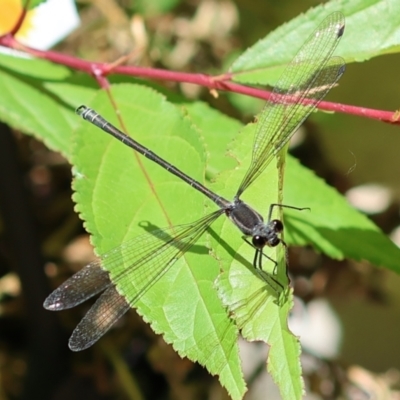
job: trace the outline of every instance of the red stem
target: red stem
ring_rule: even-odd
[[[240,84],[231,81],[232,74],[228,73],[218,76],[212,76],[204,74],[178,72],[161,69],[131,66],[114,66],[104,63],[89,62],[75,57],[51,51],[43,51],[31,48],[20,43],[15,39],[14,35],[22,23],[24,17],[21,15],[18,22],[11,33],[6,34],[0,37],[0,45],[6,47],[23,51],[33,56],[88,73],[94,77],[102,88],[107,88],[109,84],[106,76],[110,74],[118,74],[151,79],[160,80],[191,83],[206,87],[212,90],[220,90],[238,93],[265,100],[269,100],[272,92]],[[379,120],[387,123],[400,124],[400,116],[398,112],[385,111],[337,103],[323,101],[318,104],[318,109],[343,113]]]

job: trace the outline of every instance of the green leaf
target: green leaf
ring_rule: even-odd
[[[191,103],[185,103],[184,108],[195,125],[199,130],[204,140],[204,144],[208,150],[207,177],[213,177],[225,170],[233,168],[237,166],[237,162],[233,157],[228,155],[227,150],[227,145],[231,142],[243,125],[238,121],[225,115],[209,106],[205,103],[199,101]]]
[[[269,372],[277,384],[284,399],[301,399],[303,392],[300,361],[300,345],[298,341],[287,328],[287,318],[293,303],[293,292],[287,289],[288,281],[286,270],[285,252],[283,246],[265,249],[264,253],[273,260],[277,261],[278,265],[264,257],[263,271],[254,268],[251,262],[254,256],[254,249],[245,242],[238,233],[237,229],[228,219],[221,219],[212,226],[215,233],[211,235],[214,240],[213,248],[221,262],[223,271],[217,281],[218,293],[223,303],[229,310],[244,337],[249,341],[262,340],[271,346],[267,363]],[[242,164],[234,171],[225,171],[211,187],[218,193],[234,195],[250,162],[252,151],[252,142],[257,124],[250,124],[243,129],[230,146],[230,151]],[[257,179],[257,184],[250,186],[243,195],[244,200],[264,216],[268,215],[271,203],[282,203],[280,189],[281,183],[276,161],[273,160],[262,175]],[[272,218],[281,218],[281,210],[276,210]]]
[[[48,0],[31,0],[29,3],[29,9],[32,9],[43,3],[44,3]]]
[[[72,77],[68,69],[40,60],[23,59],[15,57],[0,55],[0,119],[11,126],[26,133],[31,134],[40,139],[50,148],[61,152],[66,158],[70,159],[71,134],[79,121],[74,113],[74,108],[83,101],[87,101],[94,95],[94,88],[87,85],[82,85],[83,78]]]
[[[120,250],[123,255],[135,250],[130,248],[131,244],[140,244],[138,251],[150,240],[153,227],[197,220],[204,213],[198,193],[150,161],[142,160],[147,176],[142,171],[137,159],[130,149],[91,126],[84,126],[76,132],[76,144],[73,160],[75,167],[74,198],[99,253],[106,253],[123,242],[127,244]],[[154,271],[151,261],[146,267],[150,272],[139,269],[127,274],[127,279],[114,281],[122,294],[137,307],[140,314],[182,355],[186,355],[206,366],[211,373],[218,373],[222,384],[227,388],[233,398],[241,398],[244,391],[235,341],[237,333],[218,299],[214,284],[221,268],[202,248],[205,239],[199,241],[194,252],[190,251],[170,268],[138,301],[133,300],[144,274],[158,273],[158,269]],[[278,266],[266,259],[266,273],[255,271],[249,260],[253,259],[254,251],[242,238],[236,227],[226,218],[221,217],[210,229],[211,247],[224,272],[216,284],[221,301],[237,319],[238,325],[249,340],[266,340],[272,347],[269,359],[269,369],[286,399],[301,398],[302,384],[298,341],[287,329],[287,317],[292,301],[292,292],[282,290],[288,285],[284,252],[282,246],[269,250],[268,257],[278,261]],[[161,97],[150,90],[139,86],[119,85],[113,87],[113,93],[126,126],[134,127],[133,136],[167,160],[179,154],[176,165],[200,182],[205,159],[201,141],[187,119]],[[232,144],[230,151],[236,158],[243,161],[237,170],[225,170],[211,186],[218,193],[231,199],[250,163],[252,142],[256,125],[252,123],[242,131]],[[247,190],[243,198],[264,215],[268,214],[270,204],[278,202],[280,182],[276,163],[272,162],[258,182]],[[103,95],[99,95],[92,106],[113,122],[113,111]],[[129,265],[106,265],[115,280]],[[253,315],[259,307],[264,318],[268,313],[273,325],[264,320],[253,326]],[[195,108],[198,121],[207,108],[199,104]],[[248,277],[231,283],[229,278],[239,272]],[[130,240],[144,230],[151,231],[148,237]],[[262,337],[254,336],[250,331],[259,331],[262,326],[267,326]],[[227,128],[230,122],[223,118],[220,127]],[[176,207],[177,199],[184,199],[181,207]],[[241,284],[251,291],[240,291]],[[238,305],[244,310],[244,314],[238,313]],[[281,210],[275,216],[280,218]],[[246,322],[241,315],[247,315]]]
[[[304,393],[304,386],[301,374],[300,356],[301,348],[299,341],[290,331],[287,326],[288,315],[293,305],[293,296],[292,289],[288,289],[280,299],[273,295],[270,284],[262,279],[262,274],[256,275],[254,270],[246,269],[238,264],[231,267],[228,272],[224,272],[219,278],[220,295],[233,315],[238,326],[241,330],[243,337],[249,341],[260,340],[269,344],[270,348],[268,355],[267,367],[272,377],[279,387],[283,399],[301,399]]]
[[[76,207],[92,236],[97,252],[103,254],[138,235],[150,232],[155,228],[196,221],[204,215],[204,196],[160,167],[99,130],[85,121],[76,132],[73,158],[75,179],[74,183]],[[208,254],[204,236],[185,256],[180,258],[135,304],[138,311],[157,333],[162,333],[165,339],[181,354],[198,361],[214,374],[219,374],[219,379],[234,399],[241,399],[245,390],[236,342],[238,329],[232,324],[213,287],[219,272],[219,264]],[[129,85],[113,85],[112,93],[125,125],[137,140],[199,181],[203,181],[206,159],[202,141],[190,121],[174,106],[166,102],[162,96],[145,87]],[[91,105],[108,119],[118,125],[115,114],[104,92],[95,97]],[[136,276],[134,272],[118,284],[118,291],[129,295]],[[109,271],[114,278],[118,271]],[[151,272],[152,263],[145,267]]]
[[[287,64],[292,60],[297,51],[324,18],[334,11],[339,11],[343,13],[346,19],[346,26],[344,36],[335,53],[346,59],[347,63],[358,61],[364,61],[380,55],[398,52],[400,48],[400,3],[396,0],[358,0],[350,1],[342,0],[340,1],[331,1],[311,9],[307,12],[282,25],[243,53],[233,64],[231,70],[234,75],[234,80],[247,83],[272,85],[278,78]]]
[[[349,205],[344,197],[318,177],[311,171],[300,165],[298,161],[289,157],[284,189],[285,204],[301,207],[310,207],[310,212],[306,211],[285,210],[286,239],[288,243],[302,246],[311,244],[319,251],[335,259],[351,258],[357,260],[366,260],[377,266],[385,266],[400,274],[400,267],[398,261],[400,254],[400,250],[372,221]]]

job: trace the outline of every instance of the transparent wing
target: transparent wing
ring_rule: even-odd
[[[108,272],[100,268],[99,262],[95,261],[83,268],[67,280],[49,295],[44,302],[44,308],[53,311],[58,311],[68,309],[76,306],[80,304],[101,292],[111,285],[111,283]]]
[[[128,311],[131,307],[127,299],[119,293],[114,285],[110,285],[102,294],[99,298],[86,314],[74,330],[69,340],[69,346],[72,351],[79,351],[87,349],[103,336],[112,326],[117,321]]]
[[[237,194],[238,198],[243,192],[263,171],[290,139],[296,130],[308,116],[343,74],[345,67],[344,60],[339,57],[331,57],[343,33],[344,27],[344,16],[337,11],[327,17],[307,40],[287,67],[277,82],[270,99],[266,104],[259,118],[256,131],[251,164],[239,188]]]
[[[223,214],[225,210],[221,209],[193,223],[153,231],[138,237],[121,245],[90,264],[73,276],[51,294],[45,301],[45,308],[52,310],[59,310],[72,307],[79,304],[98,293],[106,289],[77,326],[70,339],[69,345],[71,350],[78,351],[88,348],[109,330],[113,324],[137,302],[160,278],[166,274],[177,260],[189,249],[218,217]]]

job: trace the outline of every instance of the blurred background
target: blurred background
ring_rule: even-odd
[[[44,144],[2,125],[0,139],[3,155],[0,161],[4,173],[0,185],[0,399],[18,399],[229,399],[227,393],[220,387],[217,379],[186,359],[182,359],[132,311],[103,340],[85,352],[74,354],[67,347],[68,336],[89,306],[85,305],[67,312],[51,313],[42,309],[43,292],[48,293],[94,257],[88,236],[75,212],[72,200],[70,165],[62,156],[46,148]],[[308,399],[400,399],[400,290],[400,278],[395,274],[364,262],[334,261],[314,252],[311,248],[290,248],[290,273],[297,298],[289,326],[301,337],[304,351],[302,359]],[[128,64],[215,75],[227,71],[232,61],[248,47],[280,25],[321,2],[316,1],[204,0],[83,0],[76,3],[81,24],[55,47],[55,51],[101,62],[113,62],[130,53]],[[319,113],[310,118],[296,137],[290,151],[345,196],[353,206],[364,212],[400,246],[400,157],[400,127],[344,114],[329,115]],[[399,55],[393,54],[361,63],[348,65],[340,84],[327,98],[331,101],[384,110],[396,110],[399,106],[400,79],[398,75]],[[178,93],[189,99],[206,101],[222,112],[245,123],[251,121],[264,102],[224,92],[216,99],[204,88],[186,84],[157,82],[167,90]],[[262,343],[241,343],[243,366],[249,387],[246,399],[279,399],[279,392],[266,372],[265,361],[268,350]],[[37,258],[24,261],[39,266],[26,271],[19,264],[20,260],[32,253],[16,254],[14,240],[20,233]],[[20,204],[22,210],[17,219],[9,217],[7,201]],[[13,181],[15,192],[6,194],[3,183]],[[21,290],[20,278],[30,283],[28,290]],[[36,334],[38,342],[31,344]]]

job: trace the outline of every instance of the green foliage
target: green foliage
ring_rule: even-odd
[[[375,224],[363,214],[352,208],[344,197],[333,188],[327,185],[322,179],[317,177],[314,173],[298,163],[294,158],[289,155],[287,161],[283,198],[285,204],[301,207],[309,207],[311,211],[284,210],[285,232],[285,239],[288,244],[303,246],[311,245],[316,249],[332,258],[340,260],[347,258],[358,260],[366,260],[375,265],[388,268],[398,273],[400,272],[400,266],[398,262],[399,250],[397,246],[383,234]],[[219,140],[225,142],[224,146],[219,143],[209,160],[208,169],[215,170],[214,161],[219,163],[226,158],[226,151],[217,149],[227,148],[231,139],[227,132],[233,132],[234,126],[231,131],[225,125],[227,118],[219,113],[212,112],[214,128],[211,127],[206,116],[206,106],[201,106],[203,118],[196,117],[195,122],[206,137],[205,143],[212,143],[208,139],[209,135],[214,138],[218,135]],[[256,187],[261,188],[260,197],[265,196],[266,190],[260,182]],[[252,142],[247,140],[248,146],[247,150],[250,155]],[[199,109],[200,105],[193,105],[193,108]],[[220,192],[218,185],[215,190]],[[247,137],[253,137],[250,132]],[[231,187],[236,188],[233,183]]]
[[[300,207],[306,206],[311,208],[310,212],[305,211],[300,213],[293,210],[285,210],[286,238],[288,242],[303,246],[308,245],[313,245],[315,249],[335,259],[351,258],[357,260],[366,260],[375,265],[385,267],[399,273],[400,267],[398,260],[399,254],[399,248],[381,232],[379,228],[364,215],[350,207],[345,198],[319,178],[311,171],[302,166],[295,160],[289,157],[288,161],[284,192],[285,200],[288,204],[295,204]],[[310,182],[312,182],[312,190],[305,190]]]
[[[32,9],[43,3],[44,3],[48,0],[30,0],[29,5],[29,9]],[[23,3],[27,3],[25,2],[27,1],[23,2]]]
[[[400,40],[400,3],[396,0],[383,1],[379,0],[356,0],[350,1],[343,0],[339,1],[332,1],[320,5],[286,23],[248,49],[233,63],[231,70],[234,74],[234,79],[240,82],[255,84],[273,84],[281,74],[285,66],[294,56],[299,48],[306,40],[314,28],[326,17],[333,12],[341,11],[346,18],[345,39],[341,41],[335,53],[345,59],[347,63],[358,61],[364,61],[380,55],[398,52]]]
[[[69,160],[71,149],[71,134],[79,123],[74,112],[76,105],[82,102],[88,102],[95,92],[94,88],[89,84],[89,78],[82,79],[74,75],[65,67],[52,64],[46,61],[40,60],[23,59],[0,54],[0,118],[11,126],[44,141],[48,147],[60,152]]]
[[[132,150],[84,121],[75,133],[72,160],[74,167],[74,200],[99,253],[103,254],[123,243],[128,243],[121,252],[123,256],[133,262],[131,253],[137,251],[138,258],[152,236],[152,229],[193,222],[204,215],[204,201],[203,196],[152,162],[136,155]],[[236,342],[237,329],[230,321],[213,287],[219,272],[219,266],[216,260],[209,256],[203,239],[197,242],[193,249],[172,266],[160,280],[133,303],[145,320],[150,323],[155,332],[163,334],[166,341],[172,344],[181,355],[186,355],[206,366],[211,373],[219,374],[221,383],[229,389],[233,398],[242,398],[245,388],[241,372]],[[166,159],[174,162],[180,168],[199,181],[203,181],[206,159],[204,149],[197,131],[193,128],[189,119],[157,93],[142,86],[119,85],[113,87],[112,93],[118,104],[125,124],[133,129],[132,133],[138,141]],[[123,280],[118,281],[118,288],[130,302],[139,290],[132,291],[132,285],[140,290],[164,272],[167,263],[155,265],[157,258],[138,269],[134,268]],[[92,106],[116,124],[115,114],[104,93],[100,93],[92,102]],[[117,276],[124,265],[106,264],[112,276]],[[142,240],[136,241],[135,237],[147,231],[151,232]],[[166,239],[160,237],[160,245]]]
[[[88,104],[118,125],[115,111],[104,93],[97,92],[92,80],[48,62],[0,55],[0,120],[42,140],[50,147],[67,157],[73,166],[76,209],[80,214],[99,254],[105,253],[123,243],[137,244],[135,237],[153,229],[192,222],[216,209],[204,197],[156,165],[77,117],[73,110],[81,104]],[[242,241],[238,229],[222,215],[207,234],[134,304],[144,319],[180,353],[200,362],[212,373],[216,374],[234,399],[242,399],[245,389],[236,342],[239,328],[247,340],[263,340],[271,345],[268,368],[285,399],[301,399],[303,388],[299,361],[300,349],[298,341],[287,328],[287,317],[293,302],[291,290],[282,290],[270,277],[274,270],[273,263],[266,263],[267,275],[252,269],[253,249]],[[137,85],[112,85],[111,92],[129,134],[189,175],[230,199],[249,165],[255,125],[250,124],[241,130],[242,124],[200,102],[184,103],[174,98],[174,105],[152,89]],[[372,222],[348,205],[341,195],[289,156],[282,203],[300,207],[310,207],[311,211],[284,210],[287,244],[312,245],[319,251],[337,259],[346,257],[366,260],[399,273],[398,259],[400,251]],[[397,51],[399,44],[399,6],[395,0],[387,1],[329,2],[286,24],[245,52],[231,67],[236,79],[247,82],[271,83],[318,23],[330,12],[340,10],[345,14],[347,22],[345,36],[337,52],[348,61],[363,60],[382,54]],[[278,166],[273,161],[265,173],[245,194],[244,199],[263,215],[268,215],[269,204],[279,201],[281,194]],[[278,261],[276,281],[285,283],[287,278],[282,246],[268,253],[271,258]],[[120,283],[121,293],[129,293],[129,284],[139,278],[134,273]],[[366,26],[374,31],[374,40],[360,40]],[[390,18],[386,18],[391,6]]]
[[[156,15],[169,12],[180,3],[180,0],[156,0],[151,2],[144,0],[139,0],[134,3],[135,8],[135,12],[139,13],[146,16]]]

